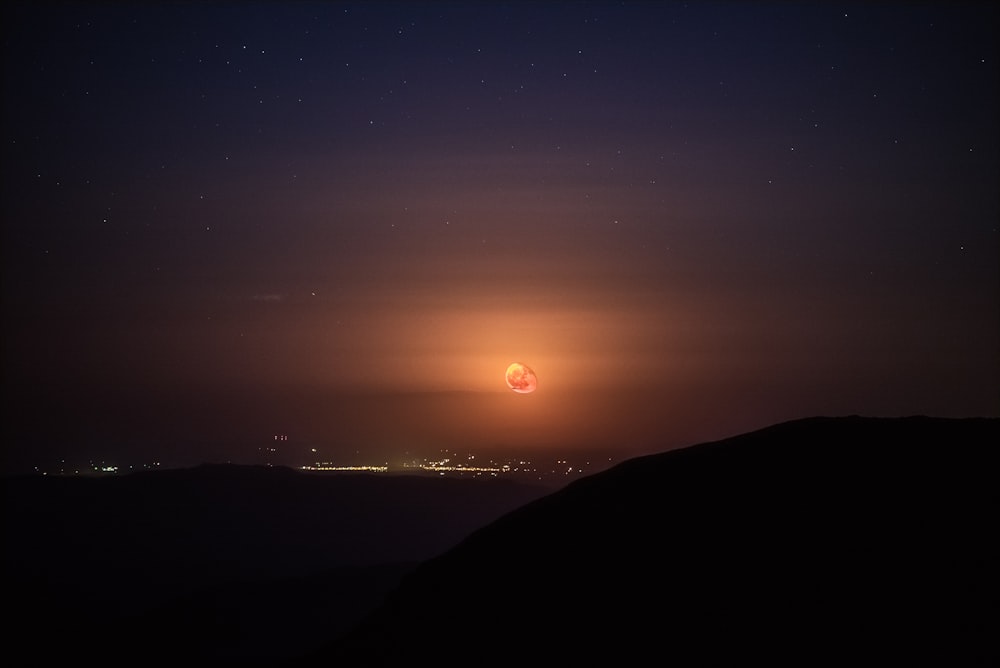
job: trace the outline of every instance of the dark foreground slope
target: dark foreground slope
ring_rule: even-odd
[[[995,655],[996,551],[990,546],[997,527],[996,472],[992,455],[1000,442],[999,420],[873,419],[850,417],[799,420],[723,441],[632,460],[578,482],[502,518],[408,576],[383,607],[348,638],[314,657],[313,665],[710,665],[747,663],[900,665],[913,661],[943,665],[977,665]]]
[[[7,478],[0,484],[3,500],[3,605],[5,621],[0,657],[11,665],[55,665],[63,661],[99,661],[101,665],[146,665],[191,660],[212,665],[224,659],[272,661],[290,657],[312,648],[374,606],[412,565],[447,550],[475,529],[549,491],[504,480],[466,480],[412,476],[311,474],[275,467],[211,466],[100,478],[62,477]]]

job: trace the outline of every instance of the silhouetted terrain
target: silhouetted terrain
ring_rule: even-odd
[[[146,665],[157,660],[238,658],[241,662],[289,657],[320,645],[368,611],[416,563],[445,551],[475,529],[550,490],[503,480],[465,480],[433,477],[306,473],[280,468],[208,465],[201,467],[106,477],[21,477],[4,479],[3,601],[10,618],[4,630],[4,657],[26,666],[32,656],[38,665],[95,659],[103,664]]]
[[[721,441],[631,460],[553,493],[504,481],[310,474],[284,469],[218,466],[100,478],[29,477],[4,479],[4,658],[14,666],[97,660],[103,665],[448,665],[646,665],[650,660],[675,665],[748,662],[977,665],[997,658],[991,639],[997,625],[995,464],[1000,420],[879,419],[855,418],[804,419]]]
[[[853,417],[802,419],[722,441],[632,460],[582,480],[509,514],[411,573],[385,604],[350,636],[318,653],[308,665],[755,665],[782,664],[899,665],[996,665],[996,452],[1000,427],[999,420],[875,419]]]

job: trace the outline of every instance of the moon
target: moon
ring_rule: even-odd
[[[506,382],[509,388],[517,393],[526,394],[535,391],[537,387],[537,378],[532,369],[525,365],[517,362],[514,362],[507,367],[505,376]]]

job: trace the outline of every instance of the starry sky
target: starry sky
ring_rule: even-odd
[[[392,457],[447,447],[499,452],[610,453],[617,458],[658,451],[815,414],[1000,416],[1000,284],[997,15],[984,3],[519,3],[262,3],[7,3],[3,10],[3,298],[4,470],[26,470],[61,457],[114,461],[247,461],[276,434],[288,434],[287,450],[314,448],[327,459]],[[503,370],[514,360],[530,365],[538,375],[537,392],[515,395],[504,383]]]

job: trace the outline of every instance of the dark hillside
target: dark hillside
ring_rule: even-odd
[[[207,465],[201,467],[106,477],[23,477],[3,479],[3,603],[11,618],[5,634],[14,657],[33,647],[43,662],[60,658],[98,656],[106,664],[127,649],[171,638],[158,651],[159,655],[213,657],[219,653],[241,657],[282,657],[311,645],[365,611],[415,563],[444,552],[474,530],[549,490],[501,480],[464,480],[432,477],[321,474],[266,467]]]
[[[975,665],[994,655],[996,551],[991,547],[997,519],[994,453],[1000,438],[999,420],[875,419],[853,417],[803,419],[722,441],[632,460],[580,481],[508,515],[412,573],[393,597],[346,641],[315,658],[318,665],[466,665],[472,655],[476,664],[514,665],[527,661],[540,665],[640,665],[649,655],[666,664],[717,664],[758,660],[809,665],[819,662],[890,663],[931,660],[939,665]]]

